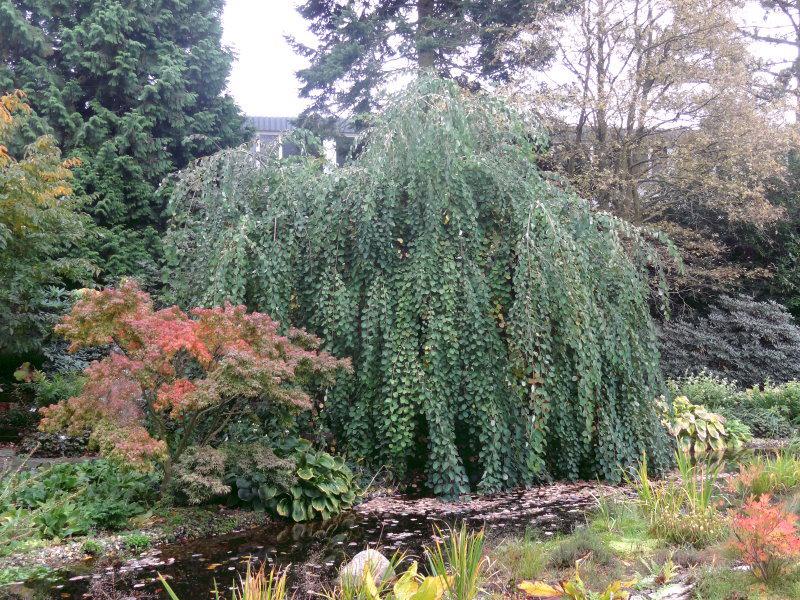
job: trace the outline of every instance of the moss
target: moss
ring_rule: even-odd
[[[52,569],[43,565],[28,565],[24,566],[13,566],[0,569],[0,585],[6,585],[11,583],[25,581],[33,579],[44,579],[53,573]]]

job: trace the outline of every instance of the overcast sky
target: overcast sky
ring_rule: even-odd
[[[244,112],[252,116],[295,116],[303,110],[305,104],[298,98],[298,85],[294,72],[305,65],[304,59],[295,54],[283,37],[288,33],[307,40],[309,35],[304,21],[294,9],[299,0],[227,0],[223,19],[224,31],[224,42],[236,51],[238,58],[233,67],[229,83],[229,89]]]

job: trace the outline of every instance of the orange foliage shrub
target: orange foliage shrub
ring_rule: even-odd
[[[81,394],[43,410],[42,430],[76,433],[88,430],[101,452],[134,461],[162,460],[168,478],[171,465],[190,444],[208,445],[252,402],[272,402],[291,410],[305,410],[312,405],[307,388],[332,385],[337,369],[351,369],[349,360],[340,360],[319,349],[320,340],[304,331],[292,329],[282,336],[279,324],[263,313],[248,313],[243,305],[193,309],[188,314],[174,306],[155,311],[151,298],[129,279],[116,288],[99,291],[87,290],[55,330],[71,341],[71,348],[112,344],[111,354],[86,368],[87,382]]]
[[[732,531],[734,538],[731,545],[740,555],[743,561],[752,568],[755,575],[764,580],[771,579],[781,574],[787,562],[800,556],[800,537],[797,530],[797,516],[789,512],[781,505],[771,505],[769,494],[763,494],[758,500],[752,499],[745,504],[741,513],[735,516],[732,523]]]

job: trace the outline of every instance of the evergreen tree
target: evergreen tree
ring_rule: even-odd
[[[223,0],[0,0],[0,89],[23,89],[37,110],[38,119],[31,120],[28,137],[43,133],[53,133],[67,155],[79,157],[84,165],[75,171],[75,189],[92,197],[91,214],[106,229],[99,250],[104,261],[104,277],[112,280],[125,273],[154,273],[163,205],[157,188],[164,176],[192,159],[244,141],[243,119],[231,97],[223,94],[232,59],[232,52],[221,45]]]
[[[549,45],[541,34],[539,24],[547,13],[567,10],[571,0],[548,2],[541,0],[395,0],[388,2],[381,0],[306,0],[298,9],[319,41],[315,48],[292,40],[295,49],[310,59],[310,66],[297,72],[302,83],[301,96],[314,99],[306,114],[328,115],[348,111],[365,114],[376,107],[378,93],[389,79],[420,69],[434,70],[439,76],[455,79],[461,84],[472,87],[484,80],[507,80],[513,64],[520,62],[532,67],[549,57]],[[514,43],[524,31],[526,42],[516,47]],[[523,47],[525,55],[521,57],[517,50]]]

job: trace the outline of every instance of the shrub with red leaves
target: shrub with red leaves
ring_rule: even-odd
[[[740,555],[743,561],[752,568],[755,576],[763,580],[770,580],[780,575],[789,561],[800,556],[800,539],[797,528],[797,516],[787,511],[784,506],[771,504],[769,494],[764,494],[757,500],[752,498],[742,507],[742,512],[734,517],[732,524],[732,531],[734,538],[731,545]]]
[[[270,402],[294,411],[308,409],[312,403],[308,388],[331,385],[338,369],[351,369],[349,360],[340,360],[319,349],[321,340],[301,330],[291,329],[282,336],[279,324],[263,313],[248,313],[243,305],[192,309],[189,314],[174,306],[155,311],[150,297],[129,279],[115,289],[87,291],[55,329],[71,342],[71,351],[86,346],[113,345],[110,355],[91,364],[85,372],[89,379],[80,395],[43,409],[42,430],[75,433],[91,431],[91,439],[102,453],[133,461],[163,461],[167,479],[174,462],[190,444],[210,445],[251,402]]]

